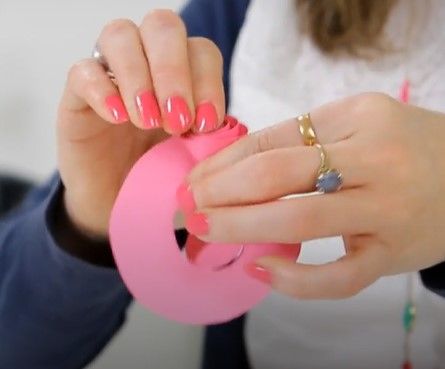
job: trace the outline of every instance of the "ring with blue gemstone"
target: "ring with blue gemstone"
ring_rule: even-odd
[[[322,145],[318,143],[313,145],[319,150],[320,156],[321,161],[316,182],[316,190],[321,193],[331,193],[340,190],[343,184],[343,177],[340,171],[336,170],[338,169],[329,168],[329,164],[328,157],[326,151]]]

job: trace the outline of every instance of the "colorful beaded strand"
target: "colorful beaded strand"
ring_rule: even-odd
[[[411,337],[414,329],[416,317],[416,308],[414,302],[414,276],[412,273],[407,276],[407,298],[406,303],[404,307],[403,314],[403,327],[405,332],[404,347],[404,361],[402,365],[402,369],[413,369],[411,358]]]
[[[416,308],[414,302],[414,276],[412,273],[407,276],[407,297],[405,305],[403,311],[403,326],[405,334],[404,341],[404,361],[402,365],[402,369],[413,369],[411,358],[411,338],[415,323],[416,317]],[[401,102],[405,103],[409,103],[410,99],[410,87],[411,87],[409,79],[406,78],[401,86],[399,93],[399,98]]]

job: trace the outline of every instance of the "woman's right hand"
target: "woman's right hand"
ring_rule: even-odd
[[[95,59],[86,59],[77,63],[71,68],[58,113],[58,155],[60,174],[65,187],[64,200],[68,215],[78,229],[89,235],[100,237],[106,236],[111,209],[122,183],[135,161],[149,149],[172,134],[179,135],[190,130],[205,133],[215,129],[222,123],[225,112],[225,101],[223,85],[223,63],[220,51],[211,41],[203,38],[188,38],[185,26],[179,16],[168,10],[155,10],[146,15],[140,27],[128,20],[116,20],[105,26],[98,40],[98,46],[115,76],[116,84],[111,80],[102,66]],[[152,173],[153,182],[157,180],[157,173]]]

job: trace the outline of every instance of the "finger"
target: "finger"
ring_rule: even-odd
[[[304,145],[297,118],[292,118],[248,136],[208,159],[197,165],[190,174],[188,178],[192,181],[221,169],[245,158],[249,156],[271,150]],[[334,143],[350,137],[357,128],[352,124],[347,123],[351,120],[348,116],[348,100],[340,100],[338,101],[324,105],[311,112],[311,119],[319,141],[324,144],[329,143]]]
[[[140,128],[157,128],[161,126],[161,118],[159,108],[153,90],[153,86],[147,61],[140,38],[139,29],[132,21],[121,19],[110,23],[105,27],[100,36],[98,42],[99,47],[115,77],[121,95],[125,103],[126,108],[130,116],[131,121]]]
[[[312,239],[340,235],[373,233],[374,229],[374,220],[380,216],[375,201],[367,200],[363,195],[363,191],[358,189],[350,189],[327,195],[307,195],[303,197],[274,201],[262,204],[236,207],[213,208],[194,213],[189,213],[186,218],[186,226],[189,232],[206,241],[234,243],[262,243],[266,242],[289,243],[296,243]]]
[[[78,112],[82,111],[89,107],[95,111],[105,122],[114,123],[122,123],[128,120],[128,114],[117,89],[103,68],[93,59],[85,59],[73,65],[68,75],[67,84],[61,105],[62,109],[66,109],[67,111]]]
[[[339,260],[322,265],[307,265],[290,262],[284,259],[275,257],[265,257],[256,261],[260,272],[269,274],[273,288],[284,294],[301,299],[341,299],[353,297],[385,274],[389,264],[385,247],[369,236],[363,236],[360,247],[356,248]],[[251,275],[255,277],[255,271]]]
[[[154,10],[146,16],[140,28],[142,40],[149,63],[150,70],[158,102],[162,107],[162,113],[166,130],[173,134],[182,134],[190,129],[194,120],[194,106],[191,75],[188,54],[188,44],[185,26],[179,16],[169,10]]]
[[[303,144],[296,119],[293,118],[249,135],[241,139],[215,155],[197,165],[188,176],[189,181],[192,182],[246,158],[253,155],[275,149],[290,147]]]
[[[196,122],[193,128],[194,132],[205,133],[210,132],[218,128],[224,120],[225,110],[225,101],[223,79],[223,61],[221,53],[216,45],[211,41],[205,38],[190,38],[188,42],[189,57],[191,68],[194,100],[196,103]]]
[[[187,187],[194,204],[198,208],[210,208],[224,206],[235,206],[260,203],[277,199],[291,194],[306,193],[314,191],[320,165],[320,151],[314,147],[307,147],[297,146],[295,147],[267,151],[260,154],[253,155],[221,170],[192,182]],[[366,183],[368,176],[357,150],[349,142],[343,141],[335,144],[326,145],[325,149],[330,160],[330,167],[338,170],[342,175],[344,189],[360,186]],[[351,157],[356,158],[351,161]]]

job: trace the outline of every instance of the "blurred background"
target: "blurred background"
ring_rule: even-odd
[[[49,0],[28,1],[24,0],[0,0],[0,171],[22,175],[36,181],[44,181],[55,169],[55,121],[58,103],[69,67],[78,60],[89,56],[101,29],[107,22],[115,18],[129,18],[137,22],[151,9],[160,7],[179,9],[186,0],[81,0],[71,1]],[[127,324],[89,369],[148,369],[194,369],[199,367],[202,336],[202,328],[182,326],[152,315],[135,304],[130,309]]]

